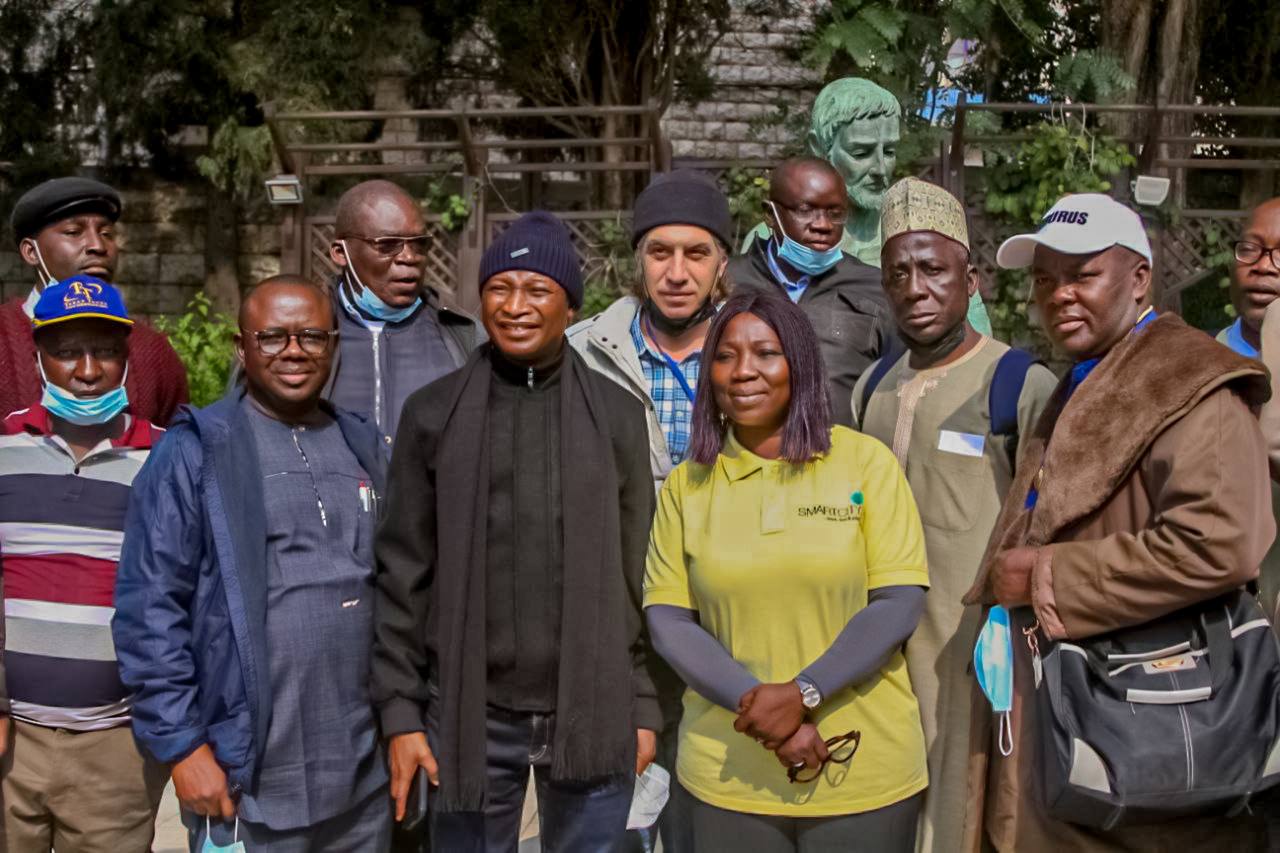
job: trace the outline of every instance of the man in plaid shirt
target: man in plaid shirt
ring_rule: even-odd
[[[636,250],[637,279],[631,295],[623,297],[601,313],[569,329],[569,341],[591,365],[636,395],[648,407],[651,465],[656,489],[685,455],[703,342],[715,311],[727,292],[726,271],[732,225],[727,199],[710,177],[690,169],[657,175],[635,202],[631,240]]]
[[[569,341],[591,366],[636,395],[647,406],[651,465],[656,490],[686,454],[703,344],[712,319],[727,290],[726,270],[733,227],[727,199],[711,178],[690,169],[657,175],[635,202],[631,240],[636,252],[637,277],[632,294],[618,300],[606,310],[568,330]],[[664,697],[664,730],[659,734],[658,764],[674,772],[682,686],[672,673]],[[673,798],[657,823],[667,853],[692,853],[693,845],[688,821]],[[646,835],[637,847],[652,849],[652,835]]]

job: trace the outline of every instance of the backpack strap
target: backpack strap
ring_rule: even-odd
[[[989,410],[992,434],[1000,436],[1016,435],[1018,430],[1018,402],[1024,386],[1027,373],[1033,364],[1042,363],[1033,353],[1011,347],[1001,357],[997,364],[989,390]]]
[[[992,437],[1003,440],[1004,449],[1011,466],[1016,466],[1019,440],[1018,429],[1018,405],[1028,371],[1033,364],[1043,363],[1036,355],[1020,349],[1010,348],[998,361],[989,390],[988,402]]]
[[[863,428],[863,423],[870,397],[880,382],[897,361],[897,353],[890,351],[886,351],[873,366],[871,371],[863,388],[858,413],[859,428]]]

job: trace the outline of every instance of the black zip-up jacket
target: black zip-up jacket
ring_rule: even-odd
[[[847,254],[831,270],[813,277],[798,302],[816,331],[827,373],[834,419],[836,423],[852,427],[851,397],[855,383],[865,370],[887,351],[900,349],[892,313],[882,289],[880,270]],[[746,254],[732,258],[727,268],[732,288],[776,289],[785,295],[785,285],[772,276],[765,253],[768,241],[755,240]]]

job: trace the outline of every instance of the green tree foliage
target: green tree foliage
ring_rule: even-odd
[[[1092,130],[1079,120],[1051,121],[1034,126],[1029,132],[1029,137],[1009,151],[996,153],[991,159],[986,170],[985,208],[988,214],[1012,231],[1033,228],[1058,198],[1068,193],[1089,192],[1109,192],[1113,178],[1135,162],[1126,146]],[[995,298],[988,307],[994,330],[1000,338],[1033,347],[1047,355],[1049,346],[1040,329],[1029,317],[1029,281],[1024,270],[999,270],[995,283]]]
[[[155,327],[167,336],[187,370],[191,401],[195,406],[205,406],[217,400],[224,394],[235,357],[233,339],[237,326],[233,318],[213,310],[209,298],[198,292],[188,305],[185,313],[178,318],[156,318]]]
[[[1024,227],[1036,225],[1056,200],[1066,193],[1093,192],[1108,192],[1112,187],[1110,179],[1135,162],[1127,147],[1089,130],[1082,122],[1072,120],[1059,123],[1051,121],[1034,126],[1027,139],[1010,154],[998,153],[987,170],[986,210],[1008,224]]]

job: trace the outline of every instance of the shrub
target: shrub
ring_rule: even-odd
[[[207,405],[224,396],[235,356],[233,338],[237,325],[234,319],[227,315],[214,311],[207,296],[201,291],[188,303],[185,313],[178,317],[157,318],[154,326],[167,336],[187,371],[191,402],[198,407]]]

